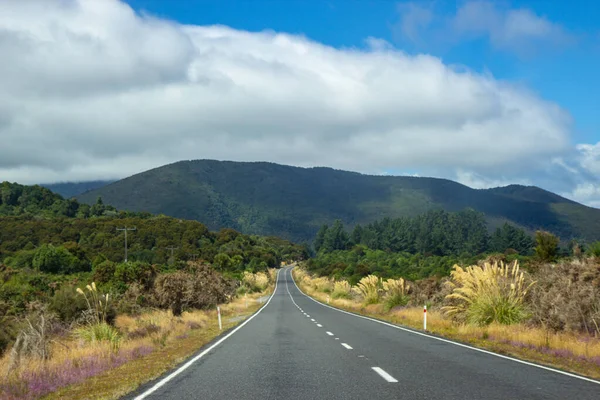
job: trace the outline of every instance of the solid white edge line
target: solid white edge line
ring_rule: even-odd
[[[290,273],[294,284],[300,293],[311,300],[323,306],[345,314],[364,319],[417,335],[447,343],[479,352],[516,362],[522,364],[535,367],[574,378],[586,381],[600,385],[600,381],[574,374],[549,367],[507,356],[490,351],[474,347],[447,339],[433,336],[407,328],[382,321],[333,307],[323,303],[305,294],[298,286],[295,281],[291,272]]]
[[[390,383],[394,383],[398,382],[397,380],[385,371],[379,367],[372,367],[372,369],[376,372],[384,379],[388,382]]]
[[[158,382],[152,387],[143,393],[134,398],[134,400],[141,400],[153,393],[189,367],[227,339],[258,315],[267,307],[277,290],[279,276],[281,269],[280,269],[277,274],[276,284],[273,292],[264,306],[257,311],[245,321],[225,336],[212,345],[201,353],[190,360],[169,375]]]
[[[347,344],[345,343],[341,343],[342,346],[349,350],[352,350],[353,348]]]

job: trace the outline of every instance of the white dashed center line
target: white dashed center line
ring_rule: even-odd
[[[315,322],[315,319],[311,319],[311,321]]]
[[[317,324],[318,327],[322,327],[322,325],[321,324]]]
[[[341,343],[342,346],[349,350],[353,349],[352,347],[345,343]]]
[[[372,369],[376,372],[384,379],[388,382],[393,383],[399,382],[394,378],[385,371],[382,369],[378,367],[372,367]]]
[[[328,331],[326,332],[329,336],[333,336],[334,334]]]

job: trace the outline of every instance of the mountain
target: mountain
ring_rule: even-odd
[[[491,229],[507,221],[528,230],[545,229],[559,235],[562,239],[581,238],[588,240],[600,240],[600,210],[582,205],[536,187],[513,185],[501,188],[478,190],[446,179],[399,176],[373,176],[321,167],[302,168],[263,162],[237,162],[206,160],[178,162],[147,171],[87,192],[77,197],[80,201],[91,204],[99,197],[120,209],[164,214],[181,218],[199,220],[212,229],[228,227],[247,233],[278,236],[296,241],[311,240],[320,226],[340,219],[349,227],[387,217],[415,216],[431,209],[459,211],[469,207],[484,213]]]
[[[99,180],[97,181],[75,182],[65,182],[49,184],[40,184],[40,186],[44,187],[51,190],[53,192],[58,194],[67,199],[77,196],[87,191],[99,188],[107,185],[115,181],[112,180]]]

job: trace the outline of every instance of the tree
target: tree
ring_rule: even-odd
[[[559,250],[559,245],[558,247],[560,241],[558,237],[546,231],[537,231],[535,237],[536,242],[535,253],[536,255],[541,261],[550,262],[555,260]]]
[[[348,243],[348,236],[344,229],[343,224],[340,219],[336,220],[331,228],[327,230],[324,238],[322,248],[327,252],[338,250],[346,250]]]
[[[314,245],[315,251],[316,252],[318,253],[322,247],[328,230],[328,225],[324,224],[319,230],[314,241]]]
[[[52,273],[56,274],[61,273],[66,273],[77,272],[80,268],[80,264],[79,260],[63,247],[56,247],[51,244],[46,244],[39,247],[33,258],[33,267],[42,272]]]

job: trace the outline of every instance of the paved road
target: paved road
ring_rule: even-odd
[[[146,386],[130,397],[140,399],[231,399],[235,400],[258,399],[458,399],[600,399],[600,384],[595,383],[411,333],[332,309],[318,303],[302,294],[292,281],[290,268],[280,270],[276,292],[262,311],[222,342],[168,381],[160,380]]]

